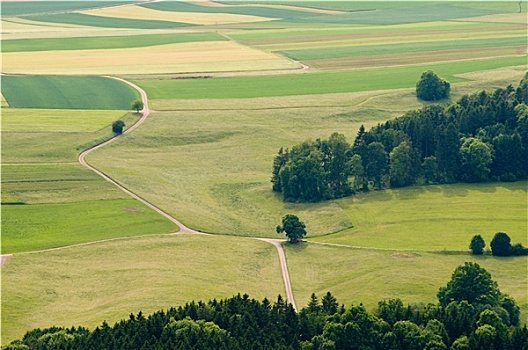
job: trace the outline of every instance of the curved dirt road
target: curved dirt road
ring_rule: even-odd
[[[205,233],[190,229],[173,217],[159,208],[127,189],[111,178],[99,170],[88,164],[85,157],[93,151],[103,147],[128,134],[134,130],[145,121],[151,111],[148,106],[148,100],[146,92],[138,86],[130,82],[120,78],[112,77],[107,77],[119,80],[131,86],[140,93],[144,107],[142,111],[142,116],[136,123],[121,134],[114,137],[104,142],[86,150],[79,155],[78,159],[80,164],[94,172],[124,192],[160,214],[175,224],[179,227],[178,233],[185,234],[205,234]],[[284,284],[285,289],[288,302],[297,310],[294,299],[288,271],[286,259],[282,244],[285,240],[262,238],[255,238],[257,239],[272,244],[276,247],[279,257]],[[1,255],[1,266],[13,254]]]
[[[150,110],[148,106],[148,99],[145,91],[138,86],[130,82],[123,79],[113,77],[109,77],[123,82],[131,86],[140,93],[144,107],[142,111],[142,116],[136,123],[121,134],[114,137],[100,144],[86,150],[79,155],[78,160],[83,166],[93,171],[107,181],[111,183],[127,194],[139,201],[177,225],[179,228],[179,233],[199,234],[203,234],[203,233],[193,230],[187,227],[170,215],[132,192],[121,185],[102,172],[87,163],[85,157],[93,151],[103,147],[113,142],[134,130],[144,122],[150,113]]]

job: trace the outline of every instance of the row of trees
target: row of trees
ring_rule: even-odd
[[[484,91],[476,94],[463,96],[458,102],[446,107],[438,105],[427,106],[419,110],[410,111],[403,116],[380,124],[368,131],[362,125],[351,146],[342,134],[335,133],[327,140],[306,141],[289,149],[281,148],[274,161],[272,175],[273,190],[282,193],[286,201],[317,201],[347,196],[357,191],[365,191],[372,187],[379,189],[387,187],[403,187],[421,183],[479,182],[492,180],[511,181],[528,178],[528,80],[528,72],[515,90],[511,85],[504,89],[498,89],[491,93]]]
[[[528,350],[528,328],[520,325],[519,309],[514,300],[500,291],[488,272],[475,263],[466,263],[454,270],[451,280],[438,291],[438,303],[425,305],[419,303],[406,306],[398,299],[382,300],[372,313],[360,304],[344,308],[329,291],[320,300],[313,293],[309,304],[298,313],[280,295],[274,304],[265,299],[260,301],[239,295],[219,301],[191,302],[184,306],[154,313],[148,316],[139,313],[117,323],[111,327],[106,322],[93,330],[82,327],[37,329],[27,332],[21,340],[17,340],[6,346],[4,350],[25,349],[64,349],[103,350],[120,349],[141,350],[190,349],[257,350],[264,349],[283,350],[448,350]]]
[[[517,256],[528,255],[528,249],[524,247],[521,243],[519,243],[512,245],[511,240],[507,233],[501,232],[497,232],[494,236],[490,244],[491,250],[492,255],[497,256]],[[481,235],[476,235],[472,237],[469,247],[473,255],[481,255],[484,253],[484,249],[486,245],[484,240]]]

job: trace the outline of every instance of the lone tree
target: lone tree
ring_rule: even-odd
[[[494,235],[494,236],[490,244],[492,253],[492,255],[497,256],[507,256],[511,255],[511,240],[509,236],[505,233],[503,232],[499,232]]]
[[[443,99],[448,97],[450,92],[450,83],[442,79],[432,71],[428,69],[428,71],[422,73],[420,80],[416,83],[416,91],[417,97],[423,100],[428,101],[435,101]]]
[[[485,246],[485,242],[481,235],[474,235],[470,243],[469,248],[472,252],[473,255],[481,255],[483,254],[483,250]]]
[[[125,123],[121,120],[116,120],[112,125],[112,131],[116,134],[122,134]]]
[[[285,232],[289,242],[292,243],[296,243],[300,241],[306,234],[305,225],[297,216],[290,214],[286,214],[282,219],[282,226],[278,225],[276,228],[276,232],[279,234]]]
[[[142,101],[140,100],[135,100],[131,102],[131,108],[135,110],[136,110],[137,113],[139,113],[139,111],[143,109],[144,105]]]

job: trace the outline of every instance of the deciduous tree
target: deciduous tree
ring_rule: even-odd
[[[448,97],[450,92],[450,83],[442,79],[432,71],[429,70],[421,74],[420,80],[416,83],[416,93],[419,98],[426,101],[435,101],[443,99]]]
[[[282,226],[278,225],[276,228],[276,232],[279,234],[285,232],[286,235],[290,243],[295,243],[300,241],[306,234],[305,225],[297,216],[290,214],[286,214],[282,219]]]
[[[138,99],[131,102],[131,108],[137,111],[136,112],[136,113],[140,113],[138,112],[143,109],[144,105],[142,101]]]
[[[112,125],[112,131],[116,134],[121,134],[123,133],[123,129],[125,125],[124,121],[120,120],[116,120]]]
[[[481,304],[498,305],[500,294],[497,283],[493,281],[489,272],[476,263],[472,262],[465,262],[464,264],[456,268],[452,275],[451,279],[445,287],[441,287],[437,295],[440,303],[444,307],[453,301],[460,301],[465,300],[471,304]]]

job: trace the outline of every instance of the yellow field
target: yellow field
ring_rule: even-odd
[[[462,21],[475,22],[498,23],[507,23],[526,24],[527,22],[526,12],[521,13],[500,14],[475,17],[459,20]]]
[[[261,70],[294,69],[301,67],[295,63],[273,54],[254,49],[231,42],[219,42],[182,43],[138,48],[97,50],[69,51],[20,52],[3,54],[3,73],[32,74],[140,74],[185,73]]]
[[[132,19],[151,20],[159,20],[184,23],[188,23],[200,25],[210,25],[236,23],[258,22],[272,20],[269,18],[247,15],[215,13],[174,12],[154,10],[133,5],[128,6],[123,6],[79,12],[84,14],[108,17]]]

